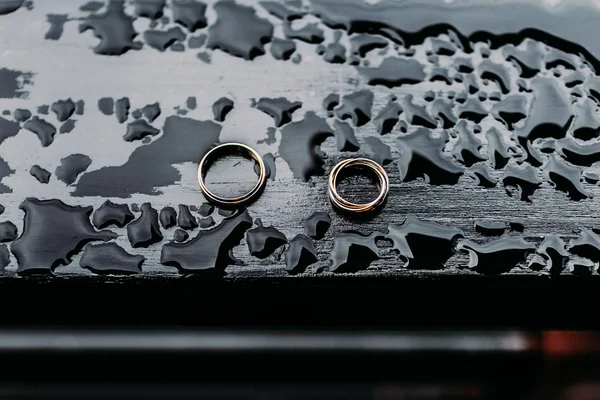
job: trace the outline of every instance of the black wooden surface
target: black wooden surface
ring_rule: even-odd
[[[519,7],[484,1],[470,3],[470,8],[438,2],[364,4],[360,1],[216,2],[187,8],[167,0],[161,18],[153,19],[156,2],[0,1],[0,84],[2,183],[0,203],[4,206],[2,232],[3,294],[8,299],[31,290],[52,298],[85,299],[98,321],[137,322],[126,310],[140,298],[157,297],[157,309],[146,308],[138,314],[140,324],[154,319],[176,323],[168,307],[204,308],[206,324],[223,325],[228,306],[234,307],[242,325],[273,318],[255,308],[261,300],[294,310],[309,310],[298,323],[309,325],[327,323],[323,307],[337,310],[339,323],[367,325],[379,319],[383,325],[551,325],[551,314],[558,310],[567,326],[587,325],[568,312],[593,299],[600,260],[600,238],[595,234],[598,186],[596,161],[599,131],[596,45],[588,40],[598,28],[591,21],[599,12],[593,4],[522,2]],[[212,144],[237,140],[257,148],[272,170],[261,199],[229,218],[206,206],[197,183],[197,161]],[[379,213],[360,219],[340,215],[331,208],[326,193],[326,173],[340,158],[367,156],[384,164],[392,183],[387,204]],[[253,185],[252,163],[230,158],[214,164],[207,179],[218,194],[235,194]],[[350,200],[368,199],[376,188],[361,176],[342,182],[340,189]],[[311,233],[314,223],[306,219],[315,212],[331,222],[323,237],[296,237]],[[120,205],[115,226],[97,211],[108,200]],[[175,209],[175,225],[167,228],[158,223],[166,207]],[[398,307],[398,315],[368,314],[377,304]],[[19,304],[44,321],[44,305]],[[476,303],[490,308],[486,316],[467,307]],[[22,314],[7,314],[6,321],[23,322]],[[190,238],[182,246],[171,243],[175,236]],[[532,313],[549,317],[542,321],[529,319]],[[372,50],[357,45],[362,39],[372,44]],[[483,173],[489,176],[489,186],[476,176]],[[337,94],[340,104],[325,108]],[[193,324],[195,319],[184,315],[179,318]],[[286,47],[294,54],[278,54]],[[450,111],[439,113],[443,103]]]

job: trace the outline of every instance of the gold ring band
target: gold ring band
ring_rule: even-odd
[[[385,170],[375,161],[365,158],[353,158],[344,160],[335,165],[330,172],[328,180],[328,192],[330,200],[334,206],[341,210],[354,213],[362,213],[372,211],[376,209],[384,203],[389,191],[389,179]],[[341,171],[352,166],[359,166],[366,167],[373,171],[379,180],[379,193],[376,199],[370,202],[362,204],[353,203],[346,200],[339,195],[336,188],[337,184],[337,178]]]
[[[217,145],[208,151],[201,159],[198,170],[198,180],[200,188],[207,200],[221,206],[234,206],[249,202],[255,198],[262,190],[266,183],[267,173],[265,165],[261,156],[254,149],[244,144],[232,142]],[[243,155],[250,156],[257,164],[259,168],[259,176],[258,181],[254,187],[248,192],[238,197],[229,198],[216,195],[207,188],[205,181],[205,176],[211,163],[222,155],[235,153],[239,151]]]

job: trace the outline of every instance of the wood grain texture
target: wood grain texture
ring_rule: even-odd
[[[303,221],[315,211],[327,212],[331,218],[331,226],[323,238],[314,242],[319,260],[304,273],[326,280],[332,276],[330,258],[337,235],[350,231],[363,233],[387,232],[390,224],[401,225],[409,215],[462,230],[465,238],[480,242],[493,240],[475,232],[475,221],[508,223],[522,218],[525,226],[525,233],[510,233],[538,246],[546,235],[557,234],[566,242],[578,237],[581,229],[595,227],[600,189],[597,184],[583,183],[590,198],[574,202],[545,179],[529,202],[521,201],[518,195],[509,196],[501,181],[495,188],[483,188],[465,174],[454,185],[432,185],[421,179],[403,183],[397,162],[401,155],[396,142],[398,137],[413,133],[419,126],[407,123],[407,132],[400,132],[398,126],[390,134],[380,135],[373,121],[354,129],[358,142],[363,146],[367,137],[375,136],[390,148],[393,161],[385,166],[390,178],[389,199],[381,212],[365,220],[356,221],[333,211],[327,197],[326,176],[314,176],[307,182],[297,179],[279,153],[281,130],[276,130],[274,143],[265,142],[268,128],[275,128],[273,119],[252,106],[254,99],[283,97],[303,104],[292,116],[292,122],[301,121],[309,110],[333,123],[322,106],[323,99],[333,92],[345,95],[366,88],[374,93],[373,118],[383,109],[392,94],[400,101],[409,94],[423,104],[427,92],[443,93],[464,91],[464,82],[424,82],[392,88],[368,85],[353,65],[328,63],[318,56],[314,45],[295,41],[302,60],[298,63],[276,60],[269,55],[249,61],[217,51],[210,51],[210,62],[202,62],[193,50],[160,52],[147,46],[120,56],[96,55],[91,49],[97,42],[90,31],[79,35],[76,21],[66,23],[60,40],[44,40],[48,28],[47,15],[65,15],[78,19],[80,2],[73,0],[57,0],[52,2],[36,1],[32,10],[22,9],[1,18],[0,35],[5,50],[0,54],[0,67],[31,73],[33,83],[25,86],[29,94],[19,97],[0,99],[0,109],[12,111],[23,107],[37,114],[37,107],[51,104],[60,99],[85,100],[85,114],[76,117],[75,128],[69,133],[57,134],[51,146],[43,147],[33,133],[25,130],[1,144],[0,155],[15,172],[1,181],[13,191],[0,195],[0,201],[6,209],[2,217],[15,223],[20,234],[23,229],[23,212],[18,206],[27,196],[43,199],[58,198],[68,204],[98,207],[108,198],[116,203],[141,204],[149,201],[156,210],[181,204],[199,207],[204,201],[196,180],[197,163],[187,162],[175,165],[181,176],[181,180],[160,189],[162,195],[134,194],[127,198],[107,197],[76,197],[72,195],[77,184],[67,185],[57,180],[54,172],[64,157],[81,152],[92,160],[87,172],[110,166],[122,165],[142,142],[122,140],[127,128],[114,117],[103,115],[97,107],[98,100],[105,97],[130,99],[131,111],[159,101],[162,113],[151,125],[161,130],[167,117],[185,109],[187,119],[212,120],[212,104],[221,97],[231,98],[236,105],[222,124],[219,142],[241,141],[254,147],[262,154],[275,154],[276,173],[259,200],[248,207],[251,218],[260,218],[265,226],[273,225],[289,239],[304,232]],[[468,253],[456,253],[441,270],[409,269],[388,240],[377,240],[377,258],[365,269],[352,274],[357,277],[441,277],[478,274],[468,267]],[[286,270],[281,248],[265,260],[250,256],[245,237],[232,253],[241,263],[226,267],[227,278],[292,278]],[[177,270],[160,263],[161,248],[173,235],[177,228],[162,229],[164,240],[147,248],[131,248],[125,228],[109,227],[118,235],[115,242],[129,253],[143,255],[142,273],[129,278],[178,276]],[[216,164],[210,173],[214,190],[224,194],[238,192],[254,179],[252,171],[224,162]],[[357,153],[339,152],[332,136],[320,148],[326,156],[324,166],[326,173],[340,159],[366,154],[364,145]],[[93,274],[80,267],[78,253],[69,265],[57,267],[54,273],[59,276],[88,276]],[[516,68],[494,49],[489,58],[505,66],[510,73],[511,92],[518,93],[518,74]],[[28,173],[32,165],[39,165],[54,174],[48,184],[41,184]],[[260,16],[272,22],[277,36],[282,36],[282,23],[254,2],[247,2]],[[428,74],[432,71],[426,53],[431,44],[416,45],[413,58],[422,61]],[[510,269],[509,275],[541,275],[524,261]],[[357,180],[345,192],[368,193],[372,190],[365,180]],[[492,127],[500,127],[510,134],[501,123],[490,116],[479,124],[483,133]],[[133,23],[138,32],[148,29],[149,20],[139,18]],[[17,265],[13,256],[3,276],[14,277]],[[334,39],[334,30],[318,24],[325,31],[326,45]],[[377,66],[385,55],[370,53],[369,61]],[[209,27],[215,20],[215,10],[209,5],[207,12]],[[480,86],[488,95],[499,88],[493,84]],[[468,55],[476,63],[482,62],[481,51]],[[339,42],[349,47],[349,35],[343,35]],[[185,100],[195,96],[195,107],[189,107]],[[212,215],[218,225],[223,218],[215,211]],[[492,176],[501,177],[504,170],[491,170]],[[52,112],[46,119],[59,126]],[[433,130],[437,136],[446,130],[439,127]],[[593,260],[593,275],[597,274],[597,260]],[[481,153],[486,154],[487,146],[484,140]],[[194,238],[198,229],[189,233]]]

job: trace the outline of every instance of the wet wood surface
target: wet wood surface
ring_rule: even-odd
[[[450,67],[439,67],[461,77],[449,83],[430,79],[437,64],[446,66],[462,55],[478,66],[486,57],[504,67],[510,88],[502,97],[522,93],[528,100],[527,114],[531,116],[532,91],[520,91],[519,69],[503,53],[506,49],[489,49],[485,43],[474,43],[472,51],[458,50],[456,56],[430,55],[431,38],[409,48],[389,43],[387,49],[371,51],[366,59],[375,66],[391,54],[414,54],[405,57],[423,63],[426,77],[412,85],[372,85],[351,62],[349,33],[329,28],[312,14],[302,18],[324,30],[324,47],[334,42],[339,31],[347,60],[340,64],[327,62],[316,45],[294,40],[301,60],[275,60],[269,43],[265,55],[248,60],[218,50],[189,48],[189,38],[206,34],[217,18],[213,3],[206,10],[209,27],[185,33],[185,51],[155,50],[142,33],[152,29],[149,18],[136,18],[134,26],[144,47],[117,55],[96,54],[93,49],[100,42],[90,31],[78,33],[90,13],[79,9],[85,2],[63,0],[50,2],[38,1],[1,17],[0,35],[4,50],[0,56],[0,67],[23,73],[17,78],[23,92],[0,99],[4,119],[12,120],[15,109],[25,109],[59,127],[56,113],[42,114],[38,106],[50,106],[60,99],[84,100],[84,115],[74,115],[75,127],[70,133],[56,134],[52,144],[44,147],[40,137],[25,129],[1,143],[0,154],[13,172],[1,181],[10,189],[0,195],[5,211],[2,217],[13,222],[22,237],[24,210],[18,207],[27,198],[58,199],[70,206],[92,206],[96,211],[107,199],[131,207],[135,219],[141,217],[137,207],[149,202],[157,212],[166,207],[191,206],[193,218],[202,218],[196,210],[205,201],[197,185],[197,162],[187,161],[173,164],[179,178],[148,193],[113,195],[122,183],[98,180],[97,195],[76,195],[85,178],[88,192],[94,192],[95,178],[84,177],[104,167],[124,165],[134,151],[161,138],[168,119],[188,118],[200,121],[213,121],[213,104],[224,96],[234,101],[234,108],[218,126],[218,142],[241,141],[274,158],[275,171],[260,199],[248,207],[249,217],[276,228],[288,241],[305,232],[304,221],[315,212],[327,213],[332,221],[323,238],[308,240],[314,245],[317,261],[303,268],[299,276],[327,279],[347,272],[353,277],[445,277],[459,275],[529,275],[545,279],[550,273],[597,275],[599,247],[593,236],[589,252],[568,252],[582,236],[582,229],[592,229],[596,224],[598,185],[578,177],[587,197],[576,202],[555,186],[543,165],[535,168],[539,186],[529,201],[522,201],[519,190],[503,183],[507,168],[521,162],[524,150],[513,134],[521,128],[507,129],[504,122],[492,116],[492,96],[501,86],[475,72],[460,74]],[[471,76],[480,89],[467,95],[474,100],[485,92],[484,109],[490,112],[477,123],[465,116],[471,131],[478,124],[482,167],[499,181],[491,189],[478,185],[451,151],[459,135],[455,128],[445,129],[436,117],[432,137],[449,134],[442,157],[462,171],[455,183],[434,184],[416,159],[410,161],[398,140],[424,127],[408,115],[406,103],[408,96],[417,104],[431,108],[428,91],[446,99],[463,92]],[[336,131],[335,121],[345,117],[323,109],[323,100],[334,92],[342,97],[365,89],[373,94],[370,121],[359,127],[347,118],[361,148],[356,152],[340,151],[334,136],[330,133],[314,156],[323,159],[323,167],[305,181],[294,172],[282,153],[282,131],[314,112]],[[390,180],[389,200],[378,214],[357,221],[333,210],[327,198],[327,173],[338,160],[354,156],[382,157],[382,150],[374,148],[368,138],[374,138],[389,148],[391,158],[384,161]],[[223,267],[225,278],[298,278],[285,259],[289,244],[283,244],[262,259],[250,254],[245,234],[233,249],[234,261]],[[114,242],[131,254],[144,256],[142,269],[128,279],[175,277],[195,272],[161,262],[162,247],[172,239],[178,227],[160,228],[163,239],[146,247],[133,247],[126,228],[112,227]],[[216,164],[209,174],[211,186],[220,194],[238,193],[253,184],[252,164],[231,159]],[[150,124],[160,132],[147,144],[142,140],[122,140],[129,124],[135,121],[134,111],[158,102],[162,113]],[[275,119],[256,108],[258,98],[283,98],[302,105],[291,114],[291,123],[278,127]],[[486,132],[495,127],[500,130],[508,146],[518,149],[509,155],[509,167],[492,169]],[[92,161],[70,184],[56,179],[62,160],[73,154],[83,154]],[[405,109],[391,132],[381,136],[375,118],[392,98]],[[113,279],[81,267],[82,250],[52,271],[57,276],[94,276],[98,279]],[[538,248],[548,235],[558,235],[564,243],[561,267],[548,265],[549,256]],[[121,99],[127,97],[132,107],[122,123],[115,114],[105,115],[98,105],[101,98]],[[369,180],[356,178],[341,185],[345,195],[354,199],[368,198],[375,190]],[[497,242],[500,247],[483,266],[481,256],[464,245],[467,240],[479,243]],[[256,2],[247,3],[259,17],[272,23],[276,37],[283,37],[284,23]],[[505,223],[505,235],[500,238],[476,232],[475,224]],[[413,233],[409,239],[390,232],[404,223],[408,230],[420,223],[429,223],[425,234]],[[28,172],[36,164],[53,173],[48,184],[41,183]],[[60,38],[48,33],[58,15],[67,15]],[[19,267],[13,252],[3,276],[14,277]],[[152,169],[138,168],[130,183],[145,180]],[[594,75],[590,66],[576,65],[584,80]],[[545,68],[538,74],[560,81],[553,68]],[[531,266],[535,251],[539,252],[543,264]],[[211,215],[218,226],[224,218],[216,209]],[[508,228],[512,222],[524,225],[524,232]],[[410,180],[406,167],[414,168],[417,176]],[[519,241],[516,257],[509,239]],[[163,31],[177,25],[160,23],[158,29]],[[191,239],[198,235],[200,228],[188,230]],[[132,5],[127,3],[125,12],[136,15]],[[126,272],[123,266],[115,265],[116,274]],[[556,67],[563,77],[572,71]],[[450,99],[453,108],[459,109],[462,104]],[[25,252],[44,251],[25,246]],[[441,34],[440,40],[451,43],[447,35]],[[527,78],[524,86],[531,87],[533,78]],[[292,147],[292,153],[310,151]],[[590,258],[589,263],[576,257],[583,255]],[[403,237],[408,243],[398,252]],[[571,138],[574,126],[565,128]],[[355,234],[371,235],[368,241]],[[594,174],[593,164],[584,172]],[[560,108],[560,99],[550,99]],[[550,156],[543,154],[545,166]],[[570,91],[561,85],[561,93]],[[549,45],[542,52],[548,56]]]

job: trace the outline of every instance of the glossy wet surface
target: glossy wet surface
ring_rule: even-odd
[[[539,2],[500,3],[482,0],[466,5],[429,1],[382,2],[368,6],[360,0],[248,1],[111,0],[94,2],[61,0],[50,3],[41,1],[0,1],[0,37],[9,38],[0,59],[0,200],[5,209],[0,227],[3,273],[106,274],[144,275],[194,273],[220,277],[331,274],[551,274],[596,275],[600,261],[600,234],[596,223],[600,152],[600,77],[600,48],[594,38],[600,9],[584,0],[552,6]],[[262,154],[270,175],[265,191],[258,201],[241,210],[220,210],[205,204],[196,179],[198,161],[212,145],[235,140],[253,146]],[[336,214],[327,200],[326,175],[341,158],[367,156],[387,168],[391,185],[388,202],[379,213],[358,219]],[[212,178],[222,195],[235,195],[252,185],[255,174],[221,165]],[[345,183],[352,201],[375,194],[369,180],[355,179]]]

